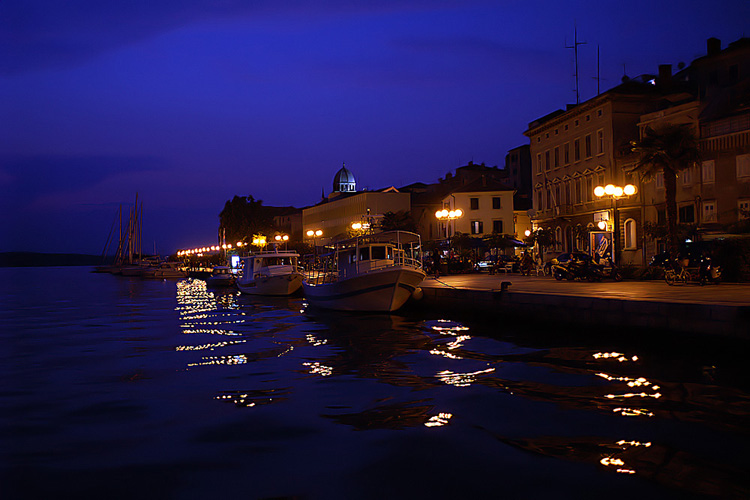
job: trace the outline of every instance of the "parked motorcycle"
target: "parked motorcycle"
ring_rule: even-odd
[[[591,264],[591,271],[599,280],[608,279],[612,279],[617,282],[622,281],[623,278],[621,270],[614,263],[607,259],[606,262],[594,263]]]
[[[552,260],[552,273],[555,279],[559,281],[565,279],[571,281],[578,279],[585,279],[591,282],[596,281],[600,279],[592,267],[588,259],[580,258],[582,259],[572,259],[566,263],[559,263],[556,258]]]

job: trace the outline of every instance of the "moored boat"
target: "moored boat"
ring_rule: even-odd
[[[391,312],[401,308],[418,288],[425,276],[421,260],[421,241],[418,234],[402,231],[389,231],[350,239],[337,243],[333,252],[319,259],[314,270],[309,273],[303,285],[305,296],[312,305],[335,310]]]
[[[291,295],[299,290],[302,286],[303,276],[298,267],[299,254],[293,251],[274,251],[257,252],[241,259],[242,266],[241,275],[236,281],[236,285],[242,293],[254,295],[283,296]]]
[[[178,262],[163,262],[149,273],[148,273],[147,277],[162,278],[183,278],[188,276],[188,272],[182,267],[182,263]]]
[[[210,275],[205,280],[208,287],[227,287],[235,285],[235,277],[230,267],[226,266],[214,266]]]

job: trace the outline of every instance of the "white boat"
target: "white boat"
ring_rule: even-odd
[[[148,277],[160,278],[183,278],[188,276],[187,270],[183,269],[181,262],[162,262],[161,264],[148,273]]]
[[[227,287],[235,285],[235,277],[231,270],[231,268],[227,266],[214,266],[210,276],[206,278],[206,284],[210,287]]]
[[[293,251],[269,251],[257,252],[240,259],[242,264],[241,275],[236,281],[236,285],[242,293],[254,295],[283,296],[291,295],[302,287],[303,276],[298,267],[299,254]]]
[[[418,289],[425,276],[422,266],[421,256],[421,240],[418,234],[401,231],[389,231],[355,238],[339,242],[332,253],[321,258],[313,271],[309,272],[303,286],[305,295],[311,305],[323,308],[351,311],[367,311],[390,312],[399,309]]]

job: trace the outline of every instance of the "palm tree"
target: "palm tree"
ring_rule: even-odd
[[[652,180],[659,172],[663,173],[666,203],[667,240],[669,251],[672,257],[676,257],[678,244],[677,227],[676,180],[679,172],[698,164],[700,160],[700,153],[696,136],[689,125],[681,125],[667,124],[656,129],[647,126],[640,141],[631,141],[631,151],[640,155],[635,167],[642,180]]]
[[[417,232],[417,228],[416,224],[412,218],[410,212],[400,210],[394,213],[393,211],[386,212],[380,222],[381,229],[385,231],[394,230],[401,230],[413,232]]]

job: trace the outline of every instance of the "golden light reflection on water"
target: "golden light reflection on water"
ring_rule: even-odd
[[[175,351],[191,351],[208,350],[212,350],[242,343],[247,342],[244,340],[239,340],[235,341],[227,341],[210,344],[195,345],[181,346],[176,346]]]
[[[308,342],[314,346],[318,346],[327,344],[329,340],[325,339],[319,339],[313,335],[308,333],[307,335],[306,333],[306,339]]]
[[[223,391],[218,395],[213,398],[216,400],[234,404],[235,406],[248,408],[275,403],[287,399],[289,389],[267,389],[263,390],[245,390]]]
[[[496,368],[487,368],[489,369],[471,372],[461,373],[457,373],[447,370],[442,371],[437,373],[438,379],[447,384],[457,387],[468,387],[477,380],[477,376],[480,375],[494,372]]]
[[[460,334],[460,332],[468,331],[469,328],[450,320],[440,319],[437,325],[432,325],[430,329],[442,335],[454,336],[455,339],[430,350],[430,354],[460,361],[463,357],[450,351],[460,349],[464,343],[472,338],[470,335]]]
[[[449,422],[453,415],[450,413],[446,413],[442,412],[437,415],[430,417],[428,421],[423,424],[427,427],[439,427],[444,426],[449,424]]]
[[[220,356],[204,357],[202,361],[194,363],[187,363],[188,367],[206,366],[225,365],[239,365],[246,364],[248,360],[247,356],[243,354],[238,355]]]
[[[329,366],[322,364],[318,362],[304,362],[303,365],[309,369],[309,373],[324,376],[329,376],[333,374],[333,368]]]

